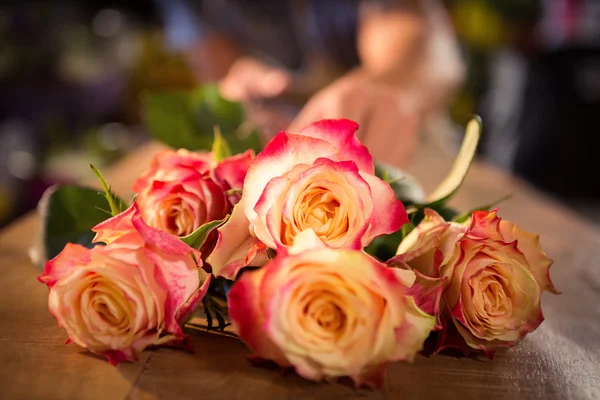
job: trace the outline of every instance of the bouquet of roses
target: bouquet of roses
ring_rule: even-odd
[[[253,350],[253,359],[270,360],[283,367],[293,367],[298,374],[310,380],[329,380],[348,375],[358,385],[379,386],[388,362],[412,361],[430,335],[437,338],[436,352],[453,347],[466,354],[481,352],[490,357],[497,349],[513,346],[544,321],[539,301],[544,290],[556,291],[549,277],[550,260],[540,247],[538,236],[523,230],[485,206],[461,216],[446,203],[463,181],[475,152],[482,124],[476,119],[469,123],[460,153],[445,181],[426,198],[412,178],[393,168],[377,164],[355,135],[359,125],[349,120],[321,120],[294,133],[280,132],[256,156],[253,149],[231,155],[231,146],[217,129],[211,151],[167,150],[155,156],[148,170],[132,185],[137,195],[130,206],[116,196],[95,168],[105,192],[102,198],[94,190],[65,186],[52,189],[46,196],[43,209],[47,261],[39,280],[49,287],[49,309],[71,341],[114,362],[134,361],[145,348],[157,346],[191,346],[182,327],[199,308],[206,316],[207,329],[231,329]],[[90,215],[97,219],[94,226],[89,226]],[[112,215],[106,220],[102,208]],[[89,227],[95,236],[87,237]]]

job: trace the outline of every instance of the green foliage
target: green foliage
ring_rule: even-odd
[[[94,165],[90,164],[91,169],[98,178],[101,184],[101,186],[104,192],[103,194],[107,201],[110,208],[110,212],[101,208],[100,210],[105,212],[112,216],[115,216],[126,210],[127,206],[126,203],[114,194],[110,185],[107,184],[102,174]]]
[[[237,195],[241,196],[243,193],[241,189],[228,189],[230,190],[226,190],[225,193],[226,196],[233,196]]]
[[[398,231],[393,233],[380,236],[375,238],[364,250],[367,253],[381,261],[384,262],[395,255],[398,246],[405,236],[402,229]]]
[[[467,125],[462,144],[459,153],[456,158],[450,171],[443,181],[438,186],[426,199],[425,204],[421,203],[419,208],[435,208],[437,206],[443,206],[456,192],[462,184],[466,176],[474,158],[483,128],[480,116],[475,116]]]
[[[87,247],[92,247],[92,240],[95,235],[91,230],[97,224],[107,219],[106,211],[107,203],[106,199],[98,195],[98,191],[95,189],[66,185],[49,188],[42,201],[42,230],[44,249],[44,259],[50,259],[56,256],[64,247],[69,242],[83,245]],[[119,199],[114,197],[114,202],[123,202]]]
[[[218,126],[214,127],[214,138],[212,147],[212,151],[214,155],[217,162],[218,162],[228,157],[232,156],[231,148],[225,139],[224,139]]]
[[[213,142],[213,133],[215,126],[219,127],[223,138],[230,144],[232,153],[238,153],[251,148],[258,152],[263,148],[260,137],[254,129],[244,133],[242,125],[245,119],[243,108],[241,104],[228,101],[220,96],[216,85],[210,85],[202,86],[190,92],[160,92],[147,94],[144,98],[144,107],[146,123],[151,135],[155,138],[174,148],[186,148],[190,150],[210,150]]]
[[[200,249],[206,240],[209,234],[215,229],[219,227],[225,223],[228,220],[229,216],[228,214],[226,217],[221,220],[217,220],[209,222],[203,225],[198,228],[193,232],[187,236],[181,238],[182,241],[191,247],[196,249]]]

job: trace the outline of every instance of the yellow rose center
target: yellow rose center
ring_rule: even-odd
[[[131,312],[131,306],[121,291],[117,291],[101,282],[93,285],[91,289],[92,292],[89,306],[103,322],[110,326],[116,327],[128,330],[130,326],[129,320],[129,316]]]
[[[177,236],[185,236],[190,234],[198,227],[196,223],[196,214],[202,214],[202,207],[196,210],[182,199],[176,196],[174,196],[161,202],[158,207],[158,210],[147,210],[150,214],[146,220],[149,225]],[[200,215],[200,220],[203,220]]]
[[[507,321],[511,318],[513,310],[512,300],[513,294],[508,283],[507,277],[503,276],[507,272],[501,266],[495,265],[490,265],[469,280],[469,284],[472,294],[472,309],[467,312],[469,319],[474,327],[478,327],[481,335],[486,336],[490,334],[499,335],[506,331],[507,325]]]
[[[349,225],[347,211],[347,207],[342,206],[343,203],[335,193],[329,189],[321,186],[310,186],[299,195],[293,207],[293,220],[285,223],[285,229],[282,230],[282,243],[286,245],[292,245],[295,237],[298,232],[308,229],[313,229],[317,236],[325,242],[330,242],[343,235],[348,231]]]
[[[480,284],[480,289],[481,287],[484,302],[483,307],[486,313],[491,316],[503,315],[507,310],[507,302],[511,300],[507,298],[504,288],[497,278],[497,277],[486,276]]]
[[[346,316],[338,304],[336,304],[337,300],[333,294],[329,292],[317,292],[309,295],[303,310],[308,328],[321,336],[327,336],[338,337],[344,330],[346,322]]]
[[[125,342],[129,341],[133,334],[132,327],[135,306],[129,301],[123,292],[111,282],[106,280],[103,276],[95,274],[88,275],[89,285],[85,291],[81,294],[81,312],[87,328],[92,335],[102,335],[117,336],[123,338]]]
[[[194,228],[194,217],[191,211],[185,207],[181,203],[173,206],[168,210],[167,215],[167,231],[177,236],[185,236],[193,232]]]

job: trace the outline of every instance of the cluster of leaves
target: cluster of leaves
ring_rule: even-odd
[[[239,153],[251,148],[258,152],[263,148],[259,133],[252,126],[248,126],[245,120],[244,109],[240,103],[231,102],[223,98],[219,93],[217,86],[213,84],[208,84],[199,87],[189,92],[164,92],[148,93],[143,100],[146,125],[151,135],[156,139],[174,148],[185,148],[189,150],[210,149],[213,142],[213,132],[215,127],[219,127],[223,138],[230,143],[232,153]]]

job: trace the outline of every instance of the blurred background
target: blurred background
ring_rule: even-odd
[[[317,118],[325,103],[338,105],[331,113],[355,113],[364,119],[363,105],[347,100],[361,98],[364,92],[373,93],[362,77],[362,71],[373,71],[378,87],[401,93],[402,117],[389,120],[405,127],[401,133],[372,124],[362,138],[377,153],[392,141],[415,144],[407,150],[417,150],[420,132],[443,131],[451,142],[474,113],[483,116],[485,131],[479,155],[498,167],[518,175],[577,210],[600,220],[600,183],[597,164],[600,105],[600,0],[430,0],[301,2],[244,0],[66,1],[20,1],[0,3],[0,227],[35,207],[44,190],[52,184],[90,178],[89,163],[105,167],[149,139],[142,102],[145,92],[189,90],[204,82],[219,81],[225,97],[245,103],[256,124],[271,133]],[[386,93],[375,92],[372,103],[387,111]],[[398,64],[395,74],[378,73],[378,65]],[[400,10],[396,19],[385,13],[391,6]],[[400,151],[380,156],[393,162]],[[392,32],[382,36],[380,26]]]

